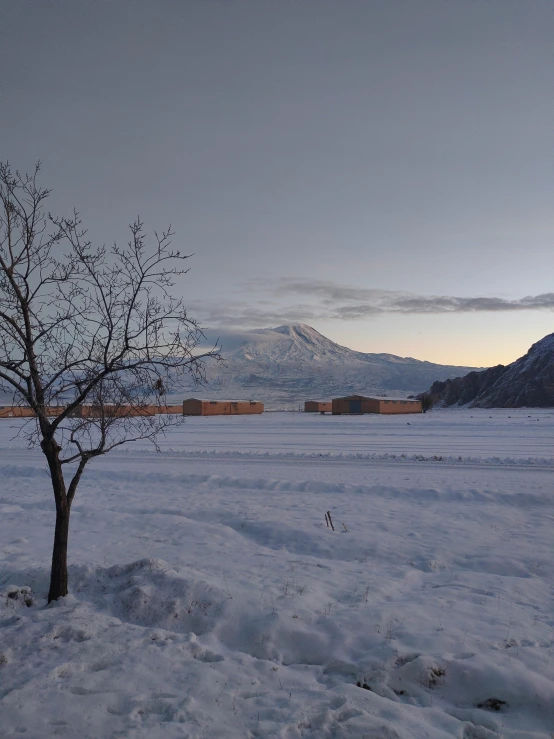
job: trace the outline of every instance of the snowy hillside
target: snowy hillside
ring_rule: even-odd
[[[554,407],[554,334],[551,334],[532,345],[527,354],[506,367],[501,365],[479,372],[473,372],[465,376],[434,383],[429,391],[437,404],[442,406],[463,405],[470,403],[474,407],[504,407],[508,408],[523,407]]]
[[[304,323],[250,331],[241,345],[231,350],[221,347],[226,363],[208,366],[208,386],[199,390],[190,386],[176,390],[176,398],[185,391],[198,393],[207,398],[229,397],[238,398],[255,398],[264,401],[268,407],[293,407],[307,399],[327,399],[333,396],[352,393],[384,393],[405,395],[420,392],[436,380],[444,379],[455,374],[464,374],[474,368],[445,366],[383,353],[363,353],[339,345]]]

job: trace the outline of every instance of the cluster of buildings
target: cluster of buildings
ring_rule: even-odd
[[[358,395],[352,395],[333,399],[329,401],[306,401],[304,405],[304,412],[332,413],[333,415],[350,414],[384,414],[388,415],[418,413],[422,413],[422,404],[420,400],[414,399],[396,399],[384,397],[370,397]],[[202,416],[258,414],[264,412],[264,404],[257,401],[216,401],[200,400],[192,398],[184,401],[182,411],[184,416]]]
[[[358,395],[352,395],[323,402],[315,401],[306,401],[304,409],[305,412],[318,412],[323,413],[330,412],[334,415],[349,414],[383,414],[387,415],[417,413],[422,413],[422,400],[400,398],[396,399],[385,397],[370,397]]]
[[[159,414],[171,414],[189,416],[244,415],[264,413],[264,403],[257,401],[238,401],[204,400],[189,398],[179,405],[119,406],[106,406],[80,405],[71,413],[71,417],[84,418],[152,416]],[[353,395],[334,399],[330,401],[305,401],[304,412],[332,413],[333,415],[350,414],[405,414],[422,412],[422,404],[420,400],[410,399],[396,399],[384,397],[370,397],[358,395]],[[23,406],[0,406],[0,418],[31,417],[35,415],[31,408]],[[59,414],[63,407],[47,408],[48,415],[55,416]]]
[[[420,400],[412,399],[397,399],[382,397],[369,397],[357,395],[343,397],[337,398],[330,401],[306,401],[304,405],[304,412],[332,413],[333,415],[350,414],[391,414],[422,413],[422,404]],[[257,401],[212,401],[192,399],[184,400],[182,411],[184,416],[202,416],[258,414],[264,412],[264,404]]]

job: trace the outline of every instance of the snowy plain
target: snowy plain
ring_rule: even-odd
[[[554,735],[554,410],[447,410],[409,417],[337,417],[298,413],[266,413],[259,417],[191,418],[162,438],[160,455],[141,442],[91,464],[74,501],[70,534],[70,596],[46,608],[46,600],[55,508],[41,452],[24,448],[17,419],[0,422],[0,737],[180,738],[385,739],[493,739],[551,739]],[[325,512],[330,511],[336,531],[325,526]]]

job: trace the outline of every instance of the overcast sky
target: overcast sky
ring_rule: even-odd
[[[127,225],[139,212],[150,231],[172,223],[176,242],[194,255],[191,271],[178,286],[192,312],[212,328],[230,330],[305,321],[334,340],[361,351],[389,352],[439,362],[482,366],[511,361],[554,328],[554,5],[551,0],[108,0],[8,0],[2,4],[0,60],[0,158],[24,170],[43,160],[43,183],[54,188],[50,208],[61,214],[77,206],[95,241],[124,240]]]

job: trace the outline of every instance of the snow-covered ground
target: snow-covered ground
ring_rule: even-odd
[[[287,739],[551,738],[554,734],[554,490],[554,411],[455,410],[408,417],[336,417],[294,413],[267,413],[260,417],[192,418],[165,438],[158,456],[141,444],[92,463],[74,502],[70,536],[70,596],[47,608],[45,603],[55,508],[40,451],[27,451],[16,435],[20,421],[0,421],[0,737],[181,738],[195,739],[280,737]],[[325,511],[330,511],[336,531],[325,526]]]

